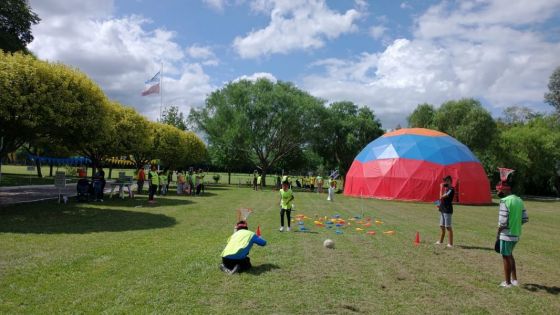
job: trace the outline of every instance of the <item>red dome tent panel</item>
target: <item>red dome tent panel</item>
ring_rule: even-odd
[[[345,179],[344,195],[370,197],[386,199],[432,202],[438,199],[440,186],[443,176],[451,175],[457,190],[457,196],[458,202],[466,204],[485,204],[491,202],[490,187],[488,179],[480,162],[466,146],[447,134],[432,130],[420,128],[399,129],[386,134],[367,145],[356,157]]]

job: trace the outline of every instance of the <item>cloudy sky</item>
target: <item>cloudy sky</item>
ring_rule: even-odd
[[[135,108],[154,121],[159,113],[160,96],[139,96],[146,82],[163,66],[163,105],[177,105],[186,115],[192,107],[203,106],[206,95],[233,79],[266,77],[273,80],[291,81],[301,88],[329,102],[347,100],[371,107],[387,129],[400,124],[406,127],[406,117],[418,104],[427,102],[438,106],[446,100],[468,97],[477,98],[497,117],[506,106],[521,105],[540,111],[550,110],[543,100],[550,74],[560,63],[560,0],[515,0],[412,1],[262,0],[30,0],[31,7],[43,20],[32,29],[35,39],[29,47],[39,58],[75,66],[90,75],[112,99]]]

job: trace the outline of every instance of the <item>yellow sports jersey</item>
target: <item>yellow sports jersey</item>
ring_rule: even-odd
[[[281,203],[281,208],[284,209],[291,209],[292,208],[291,201],[293,198],[293,193],[291,189],[289,189],[286,191],[283,190],[285,189],[280,189]]]

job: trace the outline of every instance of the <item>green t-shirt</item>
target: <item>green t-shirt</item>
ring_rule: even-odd
[[[520,236],[521,234],[522,216],[524,207],[524,203],[518,196],[514,195],[509,195],[501,200],[506,206],[509,211],[509,217],[508,224],[507,228],[509,229],[509,235],[514,236]]]
[[[286,191],[283,190],[285,189],[280,189],[279,192],[280,192],[281,200],[281,208],[284,209],[290,209],[290,211],[292,207],[291,202],[293,199],[293,193],[291,189],[289,189]]]

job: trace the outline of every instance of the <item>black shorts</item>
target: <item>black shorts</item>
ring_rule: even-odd
[[[232,270],[235,266],[235,265],[239,265],[239,271],[242,271],[250,269],[252,267],[249,256],[243,259],[231,259],[223,257],[222,258],[222,262],[228,269]]]

